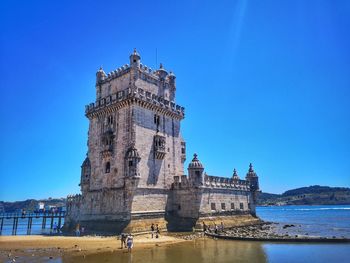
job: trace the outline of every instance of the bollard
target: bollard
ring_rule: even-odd
[[[61,227],[61,220],[62,216],[60,212],[58,220],[58,228],[60,231]],[[59,231],[58,230],[58,232],[59,232]]]
[[[2,219],[1,217],[0,231],[0,236],[2,233],[3,226],[4,220],[4,216]]]
[[[44,214],[43,216],[42,229],[45,229],[46,225],[46,218]]]
[[[32,217],[28,217],[27,233],[27,235],[30,235],[31,234],[32,222]]]
[[[18,221],[18,217],[15,216],[13,219],[13,224],[12,235],[16,235],[17,231]]]

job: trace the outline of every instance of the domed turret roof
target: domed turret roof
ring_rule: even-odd
[[[237,173],[236,169],[234,169],[232,178],[235,180],[239,180],[239,177]]]
[[[140,159],[139,153],[138,153],[137,149],[133,146],[131,146],[126,153],[126,158],[135,158]]]
[[[246,178],[253,177],[257,177],[257,175],[254,170],[253,167],[252,163],[250,163],[248,173],[247,172]]]
[[[188,168],[193,169],[204,169],[204,168],[201,162],[198,160],[197,155],[198,154],[194,154],[194,156],[192,160],[189,164]]]
[[[103,69],[101,65],[99,69],[97,72],[97,74],[98,74],[102,76],[106,76],[106,74]]]
[[[137,51],[135,47],[134,50],[132,54],[131,53],[130,57],[138,57],[139,60],[141,58],[139,53]]]
[[[157,71],[158,76],[163,79],[168,75],[168,73],[164,68],[162,63],[160,63],[160,66],[158,70]]]

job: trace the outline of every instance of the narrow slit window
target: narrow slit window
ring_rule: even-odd
[[[110,162],[107,162],[105,166],[105,173],[109,173],[110,171]]]

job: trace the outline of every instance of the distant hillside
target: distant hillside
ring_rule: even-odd
[[[48,199],[44,199],[40,200],[30,199],[24,201],[8,202],[0,201],[0,207],[2,211],[0,211],[1,212],[13,213],[14,212],[20,212],[23,208],[27,211],[35,211],[37,208],[39,202],[43,202],[46,206],[56,206],[58,207],[65,206],[66,200],[65,198],[55,199],[50,198]]]
[[[313,186],[305,187],[289,190],[281,194],[261,193],[258,198],[258,205],[323,205],[350,204],[350,188],[332,187],[315,185]]]
[[[350,205],[350,188],[332,187],[315,185],[313,186],[305,187],[289,190],[282,194],[260,193],[258,199],[258,205],[262,206],[271,205],[335,205],[344,204]],[[0,212],[20,212],[22,208],[28,211],[32,211],[36,210],[39,202],[43,202],[47,206],[65,206],[66,198],[54,199],[50,198],[41,200],[29,199],[24,201],[10,202],[6,202],[0,201]]]

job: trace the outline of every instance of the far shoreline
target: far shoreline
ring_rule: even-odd
[[[276,205],[259,205],[255,206],[258,208],[259,207],[282,207],[299,206],[350,206],[350,204],[288,204],[280,205],[274,204]]]

